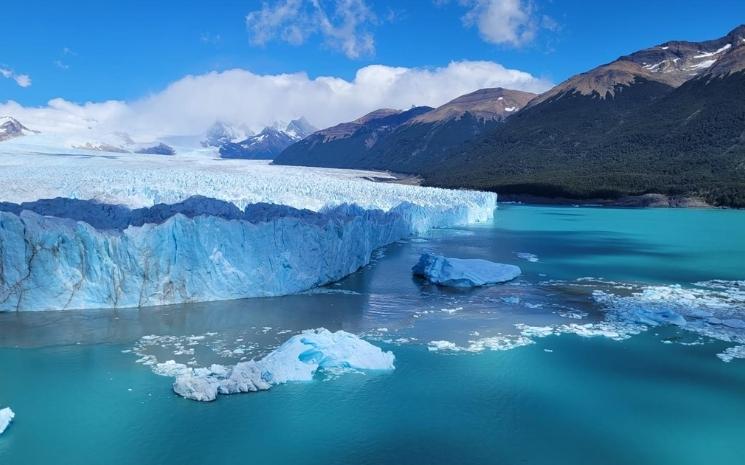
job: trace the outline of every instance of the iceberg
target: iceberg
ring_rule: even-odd
[[[464,259],[450,258],[429,253],[421,255],[419,262],[411,269],[415,275],[423,277],[431,283],[444,286],[463,288],[473,287],[506,282],[514,279],[521,274],[520,268],[514,265],[497,263],[480,259]]]
[[[343,331],[331,332],[324,328],[304,331],[292,337],[276,349],[261,359],[241,362],[231,367],[216,365],[206,368],[191,368],[172,362],[165,362],[170,366],[169,370],[160,370],[161,374],[171,373],[177,375],[172,387],[175,393],[185,398],[198,401],[213,401],[220,395],[253,392],[267,390],[276,385],[292,382],[311,381],[317,372],[340,373],[352,370],[371,370],[386,371],[393,370],[395,357],[391,352],[386,352],[350,333]]]
[[[9,407],[5,407],[7,408],[0,409],[0,434],[2,434],[7,428],[15,416],[14,412]]]

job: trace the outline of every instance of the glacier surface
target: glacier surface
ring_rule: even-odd
[[[0,435],[4,432],[10,424],[13,419],[14,419],[15,415],[11,408],[7,407],[0,410]]]
[[[172,387],[175,393],[185,398],[198,401],[214,401],[219,394],[245,393],[267,390],[276,385],[290,382],[311,381],[317,372],[336,374],[348,371],[369,370],[386,371],[394,369],[395,356],[390,352],[386,352],[350,333],[343,331],[331,332],[323,328],[305,331],[292,337],[276,349],[261,359],[241,362],[231,367],[214,364],[209,367],[199,368],[191,368],[185,365],[169,361],[156,365],[154,370],[157,374],[176,377]]]
[[[433,284],[451,287],[466,288],[506,282],[514,279],[521,274],[520,268],[514,265],[497,263],[480,259],[462,259],[446,257],[429,253],[424,253],[412,270],[415,275],[423,277]]]
[[[496,204],[496,194],[425,188],[367,181],[365,172],[278,167],[256,162],[215,160],[201,156],[174,156],[165,161],[134,155],[77,153],[61,155],[37,147],[22,153],[9,151],[6,145],[0,146],[0,182],[5,186],[0,195],[0,311],[143,307],[180,303],[292,294],[333,282],[368,264],[375,249],[431,229],[491,220]]]

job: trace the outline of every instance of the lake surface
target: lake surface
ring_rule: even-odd
[[[582,464],[745,464],[745,360],[722,361],[717,355],[743,343],[737,325],[708,324],[704,310],[733,323],[745,310],[745,236],[745,212],[725,210],[651,210],[501,205],[493,224],[432,232],[428,237],[397,243],[378,252],[371,265],[339,283],[304,295],[135,310],[0,314],[0,407],[11,405],[17,419],[0,438],[0,464],[353,464]],[[230,364],[267,353],[295,333],[317,327],[354,332],[397,356],[394,372],[322,374],[313,382],[282,385],[266,392],[219,397],[214,403],[198,403],[175,396],[171,378],[156,375],[142,360],[151,357],[203,366],[213,363]],[[520,265],[524,276],[509,284],[467,291],[453,291],[430,286],[411,276],[411,268],[424,250],[462,258],[483,258]],[[687,316],[687,326],[641,324],[638,309],[661,307]]]

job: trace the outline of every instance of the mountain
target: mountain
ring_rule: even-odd
[[[407,111],[383,109],[368,114],[357,120],[320,131],[308,138],[291,146],[275,159],[275,163],[351,168],[387,169],[397,171],[417,171],[418,166],[430,163],[438,158],[449,148],[463,144],[497,125],[526,105],[535,95],[530,93],[497,88],[480,90],[457,98],[435,109],[428,107],[415,107]]]
[[[473,136],[470,112],[455,120],[461,124],[436,122],[432,127],[418,127],[417,121],[435,116],[439,109],[414,119],[371,150],[340,152],[333,156],[316,146],[295,144],[274,161],[291,164],[384,169],[420,175],[426,185],[454,188],[472,188],[512,194],[579,199],[611,199],[648,194],[701,199],[715,205],[745,207],[745,26],[740,26],[721,38],[702,42],[671,41],[627,55],[571,78],[533,99],[499,124],[488,126]]]
[[[220,147],[225,144],[238,141],[252,135],[252,132],[244,128],[233,126],[221,121],[217,121],[208,129],[205,135],[205,139],[202,141],[201,145],[205,147]]]
[[[175,151],[173,147],[161,142],[154,145],[141,147],[142,148],[135,149],[134,153],[141,154],[167,155],[175,155]]]
[[[7,116],[2,116],[0,119],[0,142],[14,138],[30,134],[37,133],[37,131],[30,130],[14,118]]]
[[[442,163],[419,170],[429,185],[477,188],[509,193],[578,198],[608,198],[655,193],[677,196],[696,196],[716,205],[745,206],[745,26],[741,26],[720,39],[702,42],[669,42],[640,51],[571,78],[532,101],[525,109],[479,140],[450,151]]]
[[[268,127],[262,130],[259,134],[253,135],[239,142],[224,142],[219,145],[219,150],[221,158],[266,159],[273,159],[286,148],[296,142],[312,134],[316,129],[304,118],[291,121],[283,130],[275,127]]]

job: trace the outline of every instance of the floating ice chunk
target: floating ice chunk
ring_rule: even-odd
[[[519,252],[515,254],[518,258],[531,262],[538,262],[539,260],[538,256],[534,254],[525,252]]]
[[[521,330],[521,335],[528,337],[537,337],[541,338],[556,334],[555,330],[553,326],[533,326],[522,324],[516,324],[516,327]]]
[[[745,346],[742,345],[728,348],[723,352],[717,355],[720,359],[726,363],[728,363],[736,359],[745,359]]]
[[[422,276],[432,283],[445,286],[464,288],[500,283],[512,280],[521,274],[520,268],[514,265],[502,264],[480,259],[465,259],[449,258],[428,253],[421,255],[419,262],[412,269],[415,275]]]
[[[573,324],[559,326],[556,331],[559,333],[568,333],[575,334],[581,337],[605,337],[617,341],[622,341],[627,339],[634,335],[638,334],[645,330],[645,326],[627,323],[611,322],[603,322],[599,323]]]
[[[685,326],[687,322],[684,317],[672,310],[668,309],[658,309],[634,308],[629,314],[634,321],[652,326],[656,326],[662,324],[672,324],[678,326]]]
[[[350,370],[393,370],[395,357],[391,352],[386,352],[352,334],[342,331],[333,333],[322,328],[314,330],[308,330],[292,337],[278,348],[261,359],[241,362],[232,367],[214,365],[208,368],[190,369],[177,375],[173,385],[174,392],[183,397],[199,401],[211,401],[216,399],[219,394],[228,394],[257,391],[270,389],[274,385],[297,381],[311,381],[316,373],[322,371],[338,373]]]
[[[16,415],[11,408],[7,407],[0,410],[0,434],[2,434],[7,428]]]
[[[428,343],[428,351],[441,351],[445,350],[454,351],[458,351],[460,348],[453,342],[445,340],[433,340]]]
[[[533,340],[526,336],[520,335],[497,335],[499,336],[485,337],[469,341],[469,345],[464,349],[469,352],[481,352],[486,350],[497,351],[505,351],[533,344]]]
[[[153,372],[157,374],[162,376],[175,377],[188,373],[192,370],[182,363],[178,363],[173,360],[169,360],[162,363],[157,363],[153,368]]]
[[[176,394],[185,398],[200,401],[211,401],[215,400],[218,394],[218,382],[208,377],[201,377],[190,374],[184,374],[177,378],[173,385],[173,389]]]
[[[485,337],[469,340],[467,345],[462,346],[450,341],[444,340],[433,340],[428,343],[428,350],[432,352],[463,352],[476,353],[488,350],[493,351],[504,351],[532,344],[535,342],[528,337],[523,335],[499,335],[495,336]]]

